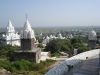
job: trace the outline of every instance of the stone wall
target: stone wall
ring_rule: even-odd
[[[96,40],[89,40],[88,42],[88,46],[92,48],[96,48]]]
[[[21,49],[24,50],[32,50],[34,45],[34,39],[21,39]]]
[[[39,49],[33,52],[26,52],[28,51],[24,52],[17,52],[17,50],[14,54],[14,58],[15,62],[17,60],[23,60],[21,59],[27,60],[31,62],[39,63],[41,55],[41,50]]]
[[[45,74],[43,75],[64,75],[68,72],[70,68],[68,67],[71,66],[69,67],[73,66],[73,67],[80,62],[82,62],[82,60],[86,60],[86,59],[94,56],[99,54],[100,50],[99,49],[95,49],[93,50],[84,52],[74,56],[68,59],[65,59],[67,60],[63,62],[58,65],[50,70]]]

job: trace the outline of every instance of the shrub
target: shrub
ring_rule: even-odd
[[[91,50],[91,48],[89,47],[81,47],[79,48],[78,49],[78,53],[79,53]]]
[[[30,71],[40,71],[40,73],[45,73],[46,72],[45,67],[50,65],[54,63],[56,61],[52,60],[49,60],[49,59],[45,61],[42,61],[39,63],[30,62],[26,60],[17,61],[13,62],[7,61],[0,61],[0,67],[2,67],[9,71],[13,73],[25,73],[26,75],[26,72]],[[39,74],[37,72],[35,73]],[[34,75],[35,75],[35,74],[34,73]]]

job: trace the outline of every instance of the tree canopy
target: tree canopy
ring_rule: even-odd
[[[17,46],[12,46],[8,44],[9,45],[0,44],[0,58],[4,58],[7,57],[12,59],[14,51],[19,49],[19,47]]]
[[[68,52],[72,50],[73,50],[73,48],[69,40],[65,39],[54,39],[52,40],[48,43],[47,44],[45,50],[46,51],[51,51],[49,52],[54,53],[62,51]]]
[[[78,53],[79,53],[91,50],[91,48],[89,47],[79,47],[78,49]]]
[[[74,38],[72,39],[71,40],[71,44],[77,43],[81,43],[81,39],[79,38]]]
[[[71,39],[67,40],[69,39],[55,39],[51,40],[49,43],[48,42],[45,48],[45,51],[50,51],[51,53],[52,54],[62,52],[60,51],[66,52],[72,55],[73,53],[74,48],[77,48],[80,54],[80,52],[82,52],[90,50],[91,48],[88,47],[83,44],[85,39],[86,38],[75,38]]]

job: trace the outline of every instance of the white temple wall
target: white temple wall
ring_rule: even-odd
[[[82,60],[86,60],[88,56],[88,58],[89,58],[99,54],[100,49],[95,49],[93,50],[87,51],[74,56],[68,59],[65,59],[67,60],[63,62],[58,65],[47,72],[45,75],[65,75],[67,73],[69,68],[68,69],[68,64],[69,66],[73,66],[73,67],[80,62],[82,62]]]

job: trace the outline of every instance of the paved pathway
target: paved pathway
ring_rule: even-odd
[[[67,59],[67,56],[60,56],[59,58],[55,58],[56,62],[53,64],[47,67],[49,69],[51,69],[59,64]]]
[[[74,65],[74,69],[73,67],[66,75],[98,75],[99,69],[98,70],[99,64],[99,55],[95,56],[86,60],[85,60],[82,62],[81,62],[75,66]]]
[[[58,61],[56,62],[54,63],[56,64],[53,64],[47,67],[49,69],[51,69],[56,66],[63,61]]]

